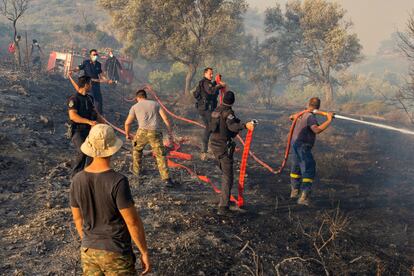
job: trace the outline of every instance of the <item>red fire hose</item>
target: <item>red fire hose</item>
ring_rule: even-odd
[[[169,110],[167,108],[161,101],[154,90],[152,89],[151,85],[147,84],[144,87],[148,89],[148,90],[154,97],[164,110],[173,117],[179,120],[187,122],[196,125],[200,127],[204,128],[206,127],[202,124],[198,122],[182,117],[179,116],[173,113]],[[267,164],[256,156],[254,152],[250,151],[249,152],[250,156],[257,162],[272,173],[276,173],[276,171],[274,170]],[[244,142],[242,138],[238,135],[237,137],[238,139],[243,145],[244,147]]]
[[[282,173],[287,161],[290,151],[292,135],[298,119],[307,111],[305,110],[294,115],[294,119],[290,128],[288,139],[283,161],[281,167],[276,171],[263,161],[258,158],[250,149],[250,144],[251,146],[253,131],[248,131],[245,142],[239,135],[237,137],[244,147],[241,163],[238,190],[238,197],[237,201],[232,195],[231,201],[235,202],[240,208],[244,203],[243,193],[244,191],[245,177],[248,157],[249,153],[255,161],[271,172],[279,174]],[[185,160],[191,160],[193,155],[180,152],[177,151],[180,147],[179,144],[174,143],[173,145],[174,149],[168,154],[168,163],[169,167],[173,167],[185,169],[192,175],[196,175],[198,179],[206,183],[210,184],[215,192],[220,193],[220,191],[207,176],[198,175],[186,166],[179,164],[170,160],[170,158],[175,158]],[[183,121],[205,128],[203,124],[177,115],[170,111],[162,102],[156,93],[149,84],[145,84],[144,88],[147,88],[148,90],[154,97],[163,109],[171,116],[179,120]],[[123,130],[115,126],[104,118],[105,121],[115,129],[125,134]]]
[[[223,97],[226,91],[225,92],[226,88],[221,88],[219,92],[219,104],[221,105],[223,102]],[[219,74],[217,74],[215,79],[216,83],[216,84],[220,84],[221,82],[221,75]]]
[[[293,134],[297,121],[304,113],[308,112],[309,111],[305,110],[293,115],[294,117],[293,121],[291,125],[288,137],[283,161],[281,166],[277,172],[277,174],[281,174],[286,165],[289,155],[291,146],[291,142]]]
[[[180,147],[181,146],[177,143],[172,142],[174,143],[171,144],[166,146],[172,146],[172,150],[168,152],[167,158],[168,166],[171,168],[180,168],[186,170],[190,175],[195,176],[201,181],[205,183],[210,184],[213,189],[216,193],[221,193],[220,189],[213,183],[209,177],[202,175],[198,175],[192,170],[188,167],[173,161],[170,159],[192,160],[192,155],[190,154],[183,153],[178,151]],[[112,127],[119,132],[125,135],[125,131],[111,123],[106,118],[101,115],[100,115],[104,121],[106,123]],[[232,195],[229,199],[233,202],[237,204],[239,202]],[[130,134],[130,138],[133,138],[133,134]]]
[[[250,147],[252,140],[253,131],[248,131],[245,142],[239,135],[237,136],[239,140],[244,146],[241,162],[238,189],[238,198],[236,199],[231,195],[231,201],[235,202],[241,208],[244,204],[244,200],[243,196],[244,190],[247,162],[249,154],[251,155],[254,160],[273,173],[281,174],[286,165],[289,155],[291,146],[291,142],[293,134],[297,121],[307,110],[304,110],[294,115],[294,118],[289,133],[283,161],[281,167],[277,171],[273,169],[267,164],[258,158],[254,153],[250,151]],[[192,160],[192,155],[180,152],[178,152],[180,145],[173,142],[173,150],[170,151],[167,157],[168,159],[168,166],[178,168],[185,169],[190,175],[194,175],[201,181],[211,185],[213,189],[216,193],[220,193],[220,191],[208,176],[198,175],[189,168],[169,159],[174,158],[184,160]],[[145,86],[165,111],[173,117],[180,120],[205,128],[205,126],[195,121],[184,118],[173,113],[164,105],[150,85],[146,84]],[[123,130],[118,128],[109,122],[104,118],[105,121],[117,130],[125,134]]]
[[[249,130],[248,131],[246,137],[241,163],[240,168],[239,182],[238,189],[238,195],[237,206],[242,207],[244,203],[244,199],[243,196],[245,179],[246,169],[250,146],[252,139],[253,131]]]

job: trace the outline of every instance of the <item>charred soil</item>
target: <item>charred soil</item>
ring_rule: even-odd
[[[131,161],[130,144],[126,144],[113,160],[116,169],[128,176],[136,203],[144,222],[153,263],[153,275],[386,275],[408,275],[412,274],[414,255],[413,170],[414,137],[339,121],[335,121],[332,127],[318,138],[314,153],[318,166],[318,177],[312,197],[312,207],[301,207],[289,199],[289,179],[287,171],[281,176],[271,174],[250,158],[248,164],[245,195],[247,212],[221,216],[216,215],[217,196],[209,185],[179,169],[172,169],[173,177],[181,184],[173,189],[163,188],[152,156],[145,157],[146,174],[140,179],[135,178],[128,172]],[[0,68],[0,182],[0,260],[0,275],[80,275],[80,243],[72,221],[68,200],[70,181],[68,176],[73,149],[65,135],[67,118],[66,101],[73,91],[67,80],[52,76],[40,77]],[[268,111],[237,104],[234,108],[241,118],[258,119],[260,123],[255,132],[252,149],[257,155],[276,168],[281,161],[289,125],[288,116],[294,110],[285,108]],[[216,184],[220,185],[220,172],[213,159],[203,162],[199,160],[196,138],[202,132],[198,127],[174,120],[176,138],[186,138],[181,150],[193,154],[193,161],[177,161],[193,169],[200,175],[208,175]],[[122,98],[131,94],[120,87],[103,87],[105,116],[115,124],[121,126],[131,105]],[[176,103],[170,107],[175,112],[193,118],[198,118],[192,109]]]

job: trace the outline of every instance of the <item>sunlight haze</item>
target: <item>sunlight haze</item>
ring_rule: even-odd
[[[414,11],[414,0],[397,0],[393,1],[387,0],[364,0],[360,1],[356,0],[337,0],[348,12],[347,17],[351,19],[354,24],[354,29],[357,33],[364,47],[363,52],[368,55],[375,54],[381,42],[382,41],[390,38],[391,33],[401,30],[405,30],[406,26],[406,20],[410,13]],[[275,3],[281,3],[282,6],[288,1],[258,0],[247,0],[249,6],[262,12],[267,8],[275,5]]]

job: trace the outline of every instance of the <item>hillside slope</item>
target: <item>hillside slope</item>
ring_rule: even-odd
[[[247,213],[224,217],[217,216],[215,212],[217,197],[210,186],[180,170],[172,169],[173,177],[180,182],[179,188],[163,190],[153,158],[145,156],[146,177],[140,182],[130,174],[128,169],[131,162],[130,146],[127,142],[113,160],[115,169],[128,176],[135,201],[143,218],[154,269],[153,275],[275,275],[277,270],[282,275],[323,275],[327,272],[333,275],[343,274],[354,275],[408,275],[413,266],[413,197],[414,189],[412,182],[414,172],[411,166],[414,149],[413,138],[336,121],[331,129],[322,135],[316,147],[319,175],[313,196],[314,204],[309,208],[301,208],[288,199],[289,191],[287,173],[280,177],[269,173],[250,158],[246,188]],[[0,275],[80,275],[79,240],[74,227],[68,203],[69,179],[69,162],[74,149],[64,136],[67,119],[65,101],[73,91],[66,80],[52,76],[40,77],[19,74],[0,66],[0,183],[0,260]],[[262,158],[274,166],[281,160],[289,122],[286,118],[293,110],[283,109],[275,111],[255,110],[251,107],[236,105],[235,108],[242,118],[258,118],[260,123],[255,133],[252,148]],[[194,154],[193,161],[180,161],[202,175],[208,175],[217,184],[220,180],[220,173],[214,161],[201,162],[198,158],[198,149],[194,140],[200,133],[199,129],[174,120],[174,127],[177,137],[187,137],[181,151]],[[131,104],[123,101],[122,95],[130,95],[130,90],[103,87],[107,119],[121,126]],[[193,109],[176,105],[171,110],[196,119]],[[334,230],[339,232],[332,242],[326,243]]]

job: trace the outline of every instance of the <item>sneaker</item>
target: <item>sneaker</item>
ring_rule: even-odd
[[[200,158],[202,161],[206,161],[208,157],[208,156],[207,152],[204,152],[200,153]]]
[[[300,191],[299,189],[295,188],[291,188],[290,198],[292,199],[297,198],[298,198]]]
[[[168,179],[163,181],[166,187],[170,188],[175,187],[175,183],[173,182],[171,178]]]
[[[309,206],[310,202],[310,192],[308,191],[302,191],[302,192],[299,199],[298,199],[297,203],[300,205],[302,205]]]

